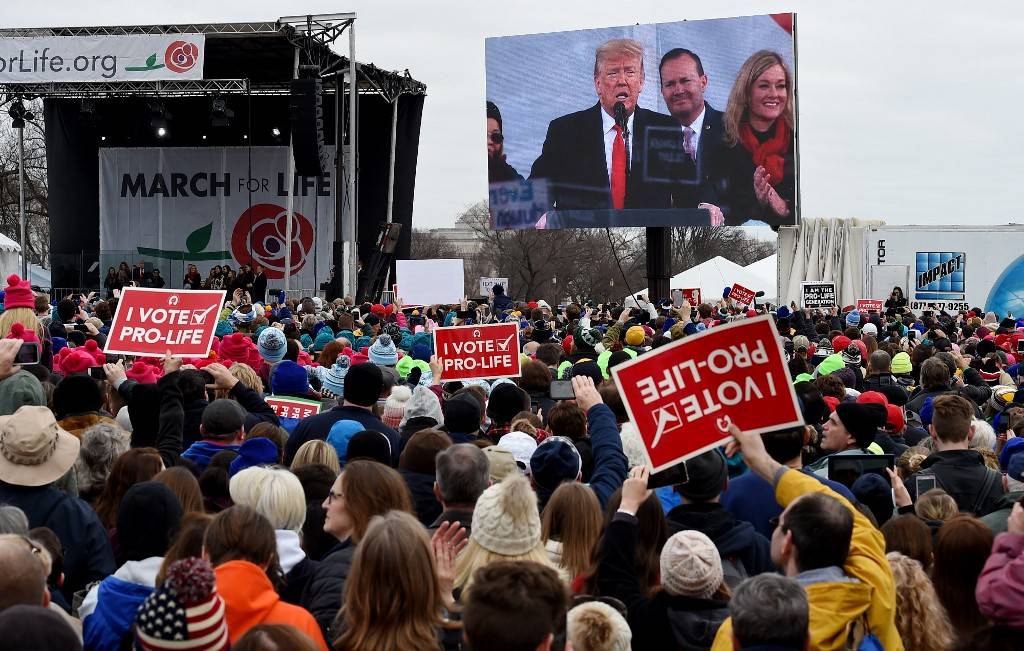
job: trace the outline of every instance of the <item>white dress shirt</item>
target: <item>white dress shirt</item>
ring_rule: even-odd
[[[608,114],[602,107],[601,112],[603,128],[604,128],[604,140],[606,160],[606,164],[609,180],[609,188],[611,184],[613,143],[615,139],[615,121],[614,117]],[[626,128],[628,133],[624,133],[627,155],[631,155],[632,151],[633,120],[636,110],[627,117],[627,124]],[[627,159],[627,170],[631,167]]]

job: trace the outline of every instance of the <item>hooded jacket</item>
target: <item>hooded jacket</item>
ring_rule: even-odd
[[[809,648],[821,651],[837,651],[845,648],[852,624],[866,618],[869,632],[877,637],[886,651],[901,651],[904,647],[894,620],[896,608],[895,582],[886,557],[884,536],[849,501],[814,479],[796,470],[789,469],[777,475],[775,484],[778,503],[785,507],[802,495],[813,492],[827,493],[839,500],[852,514],[854,522],[849,552],[841,576],[833,577],[839,580],[812,580],[809,575],[818,574],[820,578],[833,578],[823,576],[830,568],[803,573],[795,578],[804,585],[809,605]],[[712,651],[730,651],[733,647],[731,618],[723,623],[716,637]]]
[[[995,539],[992,552],[984,566],[978,580],[975,595],[980,612],[997,624],[1019,630],[1024,629],[1024,535],[1009,533],[1001,533]]]
[[[152,557],[139,561],[130,561],[121,566],[112,576],[108,577],[90,590],[79,608],[79,615],[83,621],[83,636],[85,647],[92,650],[107,650],[116,651],[122,648],[125,638],[129,636],[138,610],[143,602],[154,590],[155,578],[163,561],[163,557]]]
[[[627,606],[627,620],[633,633],[632,644],[633,649],[709,649],[715,639],[715,634],[728,615],[727,603],[713,600],[670,594],[662,590],[650,597],[643,594],[634,570],[638,530],[636,517],[618,512],[606,530],[599,556],[597,577],[600,594],[616,597]]]
[[[705,534],[714,542],[722,559],[727,583],[734,589],[745,577],[776,570],[770,556],[770,542],[766,537],[757,532],[751,523],[738,520],[719,503],[693,503],[676,506],[666,515],[671,535],[684,530],[695,530]],[[729,573],[729,561],[741,564],[747,576],[735,572]]]
[[[953,497],[960,511],[973,513],[978,516],[986,515],[999,508],[1001,498],[1004,492],[1002,480],[997,471],[987,468],[981,454],[975,450],[948,450],[932,453],[921,465],[921,470],[905,482],[912,498],[917,501],[915,476],[935,476],[939,486]],[[993,475],[986,494],[982,496],[980,492],[985,488],[986,475]],[[975,513],[975,507],[978,503],[980,507]]]
[[[317,647],[326,651],[328,648],[318,626],[310,613],[302,608],[283,602],[261,567],[246,561],[229,561],[214,568],[217,590],[225,603],[225,615],[231,643],[235,644],[250,628],[262,624],[284,624],[293,626],[313,640]]]

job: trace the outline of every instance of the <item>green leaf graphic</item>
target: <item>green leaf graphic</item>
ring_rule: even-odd
[[[156,62],[156,53],[152,53],[148,58],[146,62],[146,66],[149,68],[153,68],[155,66]]]
[[[212,222],[205,226],[198,228],[189,235],[186,240],[186,247],[190,253],[197,253],[206,248],[210,241],[212,233]]]

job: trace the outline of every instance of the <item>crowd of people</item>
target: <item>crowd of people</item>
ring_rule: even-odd
[[[268,279],[264,267],[257,263],[240,265],[237,272],[227,264],[212,265],[206,277],[202,276],[196,264],[189,263],[179,288],[193,290],[226,290],[230,293],[238,289],[248,293],[252,299],[261,303],[265,300]],[[104,296],[108,299],[114,298],[116,293],[127,287],[166,288],[167,282],[159,269],[141,259],[135,266],[129,267],[127,261],[123,261],[116,267],[110,266],[103,280]]]
[[[220,312],[213,349],[205,358],[122,359],[102,352],[117,300],[84,295],[54,301],[10,275],[0,317],[0,638],[12,648],[445,650],[486,651],[673,649],[1020,649],[1024,632],[1024,402],[1016,356],[1024,322],[983,312],[913,314],[901,305],[871,314],[736,305],[728,299],[696,306],[638,300],[634,306],[513,302],[498,285],[489,301],[419,307],[309,298],[261,302],[237,287]],[[805,425],[758,435],[731,429],[729,445],[687,459],[673,486],[648,473],[642,439],[629,421],[611,371],[619,364],[726,323],[767,313],[774,317]],[[517,379],[447,381],[431,340],[436,327],[518,321],[523,372]],[[272,407],[273,399],[302,398],[320,408],[306,417]],[[15,364],[24,345],[39,346],[39,364]],[[552,398],[554,380],[570,380],[573,398]]]

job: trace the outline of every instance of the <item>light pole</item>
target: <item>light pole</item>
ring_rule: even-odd
[[[12,127],[18,130],[19,140],[19,215],[21,258],[21,274],[23,280],[28,278],[28,263],[27,259],[28,251],[26,231],[25,198],[24,153],[24,130],[26,121],[34,120],[34,115],[26,109],[20,97],[13,100],[8,112],[12,120]]]

